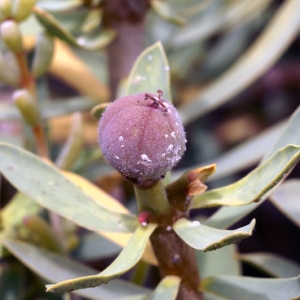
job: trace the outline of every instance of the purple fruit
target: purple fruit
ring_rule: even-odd
[[[184,129],[179,116],[173,105],[161,97],[163,93],[159,90],[157,95],[146,93],[141,93],[122,97],[110,104],[103,114],[99,123],[99,142],[105,160],[124,176],[140,186],[147,186],[164,177],[167,171],[173,168],[179,161],[186,149],[186,142]]]

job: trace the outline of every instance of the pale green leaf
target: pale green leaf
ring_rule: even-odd
[[[52,12],[62,12],[67,11],[78,8],[78,7],[82,5],[82,1],[80,0],[67,0],[61,1],[45,0],[43,1],[38,1],[37,6],[42,9]]]
[[[300,179],[292,179],[285,182],[272,194],[270,198],[273,203],[279,210],[298,226],[300,227],[300,201],[299,197],[300,193]]]
[[[202,163],[201,166],[209,165],[214,162],[217,167],[216,172],[209,177],[208,181],[210,181],[225,177],[250,167],[252,166],[260,160],[269,148],[270,144],[272,144],[283,130],[283,129],[287,122],[283,121],[275,125],[249,140],[235,147],[221,155],[212,161],[212,160]],[[172,172],[172,176],[176,178],[180,176],[179,174],[181,174],[190,170],[190,168],[186,168],[176,172]]]
[[[169,37],[168,45],[173,48],[179,48],[187,46],[185,45],[199,44],[208,38],[218,33],[222,33],[238,26],[254,18],[270,4],[270,0],[253,0],[250,2],[247,0],[240,0],[238,1],[227,1],[229,2],[214,1],[214,4],[202,14],[201,13],[203,8],[206,8],[210,1],[202,1],[198,3],[199,7],[192,7],[192,14],[199,9],[200,14],[198,18],[194,18],[194,21],[189,22],[186,26],[175,31],[176,32]]]
[[[179,288],[181,280],[179,277],[175,276],[167,276],[163,278],[163,279],[156,288],[154,292],[148,297],[145,299],[150,300],[159,300],[163,299],[168,300],[175,300],[178,293]]]
[[[45,11],[37,7],[35,7],[33,11],[35,16],[42,25],[46,28],[48,32],[64,41],[73,45],[77,45],[76,40],[72,34],[63,27],[60,24],[54,17]]]
[[[79,289],[94,287],[108,282],[117,277],[118,277],[126,272],[136,264],[140,260],[145,249],[147,243],[150,236],[157,226],[156,224],[149,224],[145,227],[139,226],[136,230],[132,236],[128,243],[111,265],[108,266],[105,270],[100,273],[96,275],[92,275],[68,280],[52,285],[47,285],[47,291],[63,293],[68,292]]]
[[[248,263],[263,271],[267,273],[271,276],[276,277],[288,278],[298,276],[300,273],[300,265],[296,262],[278,255],[269,253],[253,253],[249,254],[241,254],[237,257],[242,261]]]
[[[63,256],[37,247],[28,243],[15,240],[5,240],[3,243],[8,250],[24,264],[30,269],[48,282],[56,282],[66,280],[73,277],[85,276],[98,273],[96,270],[71,260]],[[115,279],[114,281],[107,284],[90,289],[75,291],[76,294],[89,299],[102,300],[120,299],[124,297],[150,293],[147,289],[130,283],[120,279]]]
[[[168,21],[177,25],[181,25],[181,26],[185,25],[185,21],[180,14],[179,11],[175,10],[172,3],[170,2],[163,1],[159,0],[151,0],[150,3],[154,11],[161,17],[167,21]]]
[[[218,79],[206,88],[194,99],[179,109],[184,124],[186,124],[216,108],[232,98],[256,80],[270,68],[278,59],[291,43],[298,34],[300,23],[300,1],[296,0],[289,0],[284,2],[277,12],[268,26],[243,56],[224,74]]]
[[[283,300],[299,299],[300,295],[300,278],[296,277],[287,279],[275,279],[257,278],[247,277],[225,276],[218,277],[213,277],[207,278],[202,281],[201,287],[203,290],[222,297],[229,300],[268,300],[270,299]]]
[[[297,130],[300,126],[300,106],[299,106],[292,115],[283,130],[279,137],[272,146],[270,150],[265,154],[261,163],[262,163],[272,156],[277,150],[283,147],[288,144],[300,145],[300,134],[295,134],[295,130]]]
[[[5,227],[8,227],[20,225],[26,216],[38,213],[41,209],[41,207],[31,199],[25,195],[21,193],[16,193],[16,194],[10,201],[3,209],[0,213],[0,224]]]
[[[249,213],[262,203],[260,203],[248,205],[248,206],[237,207],[233,208],[229,207],[223,207],[210,217],[207,224],[213,227],[223,228],[229,226],[237,221]],[[286,145],[286,143],[294,143],[300,146],[299,135],[294,132],[299,128],[300,122],[300,108],[298,108],[292,116],[288,122],[280,137],[277,142],[276,141],[271,150],[265,157],[266,159],[283,145]]]
[[[275,153],[273,156],[262,165],[254,170],[242,179],[234,183],[227,186],[211,190],[202,194],[196,196],[191,200],[190,209],[195,208],[219,206],[225,205],[226,206],[232,206],[245,205],[257,201],[261,201],[267,198],[272,190],[279,182],[285,178],[298,162],[300,158],[300,146],[289,145]]]
[[[162,90],[164,94],[162,97],[172,103],[172,99],[170,91],[170,68],[162,45],[159,41],[153,45],[145,49],[139,56],[135,62],[128,79],[127,88],[127,94],[133,94],[145,92],[155,93],[156,94],[158,90]]]
[[[56,99],[56,101],[46,100],[41,102],[39,107],[42,115],[46,119],[60,116],[73,113],[79,111],[89,110],[98,103],[94,100],[87,97],[79,96],[81,97],[76,97]],[[19,111],[17,110],[15,106],[10,104],[0,103],[0,120],[20,120],[21,118]]]
[[[97,234],[93,232],[90,232],[81,236],[79,245],[76,249],[74,255],[75,258],[81,261],[88,261],[105,258],[112,256],[115,256],[121,251],[122,247],[109,240],[108,239]]]
[[[76,39],[77,46],[79,46],[86,50],[90,50],[92,51],[99,50],[105,47],[111,43],[115,38],[116,37],[116,33],[114,30],[110,29],[106,29],[106,30],[103,29],[99,32],[98,30],[97,35],[91,35],[93,36],[86,34],[82,35]]]
[[[196,251],[196,256],[201,278],[204,278],[209,276],[220,275],[231,275],[236,276],[241,275],[241,265],[236,257],[237,251],[237,245],[229,245],[216,251],[205,252],[201,251]]]
[[[97,231],[126,232],[133,232],[138,225],[137,218],[132,215],[119,213],[109,210],[95,201],[76,185],[69,180],[54,166],[45,162],[38,157],[24,150],[5,143],[0,143],[0,170],[7,179],[20,191],[41,205],[56,212],[62,216],[88,229]]]
[[[185,242],[193,248],[203,251],[209,251],[218,249],[223,247],[237,242],[251,235],[255,225],[255,220],[253,219],[249,225],[233,230],[223,230],[210,227],[203,225],[198,221],[190,221],[186,219],[182,218],[173,224],[173,228],[177,235],[181,237]]]
[[[102,30],[96,35],[91,37],[88,35],[83,35],[77,38],[73,36],[71,32],[62,26],[58,20],[57,20],[51,15],[45,11],[35,6],[34,10],[34,14],[40,23],[46,28],[48,32],[62,40],[72,45],[80,47],[86,50],[98,50],[106,46],[115,38],[116,34],[114,30],[106,29],[108,30]],[[74,15],[73,19],[76,17]]]

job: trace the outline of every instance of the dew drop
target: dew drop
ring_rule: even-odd
[[[190,225],[191,228],[193,228],[201,225],[202,224],[198,221],[193,221]]]
[[[119,136],[119,141],[123,141],[124,140],[123,136]]]

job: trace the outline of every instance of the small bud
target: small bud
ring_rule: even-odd
[[[18,52],[22,50],[22,36],[20,31],[19,26],[15,21],[11,20],[7,20],[3,22],[2,23],[0,29],[1,35],[3,40],[5,44],[8,49],[14,52]]]
[[[185,133],[178,114],[173,105],[167,101],[161,98],[162,92],[158,91],[159,95],[146,93],[124,96],[109,105],[101,117],[99,125],[99,142],[105,160],[110,164],[124,176],[140,186],[146,186],[160,179],[179,162],[186,148]]]
[[[22,89],[14,92],[12,96],[13,100],[15,104],[18,108],[22,115],[24,119],[28,124],[32,126],[36,126],[39,123],[40,119],[40,115],[38,110],[36,100],[35,102],[31,95],[26,89]]]
[[[2,22],[8,18],[10,17],[11,13],[11,1],[9,0],[1,0],[0,3],[0,22]]]
[[[36,2],[36,0],[15,0],[12,9],[12,14],[14,19],[18,22],[25,20],[30,14]]]
[[[54,53],[54,46],[53,37],[47,33],[40,33],[38,36],[35,49],[32,66],[32,73],[35,77],[39,77],[43,75],[47,71]]]

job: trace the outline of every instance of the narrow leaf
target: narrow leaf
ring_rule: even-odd
[[[292,221],[298,226],[300,227],[300,201],[299,197],[300,193],[300,179],[292,179],[285,182],[272,194],[270,198],[273,203],[276,207]]]
[[[63,256],[37,247],[31,244],[15,240],[6,240],[2,242],[9,251],[31,270],[49,282],[54,282],[66,280],[73,277],[86,276],[92,274],[97,274],[96,270],[71,260]],[[101,300],[120,299],[124,297],[142,294],[148,294],[148,290],[120,279],[115,279],[114,281],[105,285],[99,286],[92,289],[86,289],[74,292],[77,294],[88,299]]]
[[[225,177],[250,167],[259,162],[259,161],[268,150],[271,144],[278,138],[287,122],[283,121],[271,127],[259,134],[248,140],[217,157],[214,161],[217,167],[216,172],[209,177],[208,181],[214,180]],[[208,165],[212,163],[212,160],[200,164],[203,165]],[[172,174],[175,178],[179,176],[178,172],[172,172]],[[180,174],[189,170],[190,169],[181,169]],[[282,146],[289,144],[288,142]]]
[[[277,277],[288,278],[298,276],[300,273],[300,265],[296,262],[278,255],[273,254],[269,253],[252,253],[250,254],[242,254],[237,257],[242,261],[248,263],[272,276]]]
[[[116,35],[115,31],[111,30],[102,30],[98,35],[91,37],[87,35],[83,35],[79,38],[75,38],[71,33],[62,26],[59,21],[55,19],[52,15],[41,9],[42,8],[34,7],[34,14],[38,20],[51,34],[68,43],[72,45],[80,47],[86,50],[98,50],[106,46],[114,39]]]
[[[24,150],[5,143],[0,143],[0,170],[7,179],[20,191],[41,205],[56,212],[62,216],[88,229],[97,231],[102,230],[116,232],[133,232],[138,225],[138,222],[135,216],[127,214],[122,214],[108,209],[102,206],[85,193],[77,186],[71,182],[55,167],[43,161],[36,156]]]
[[[35,16],[42,25],[46,28],[48,32],[64,41],[73,45],[77,45],[76,40],[71,33],[61,26],[57,20],[51,15],[45,11],[40,8],[36,7],[35,7],[33,11]]]
[[[154,292],[148,297],[145,299],[150,300],[159,300],[163,299],[170,300],[175,300],[178,293],[179,288],[181,280],[179,277],[175,276],[166,276],[159,284],[156,288]]]
[[[198,221],[190,221],[186,219],[182,218],[175,222],[173,226],[174,231],[189,245],[194,248],[199,250],[206,251],[217,250],[215,249],[221,248],[230,244],[236,243],[245,238],[251,235],[255,225],[255,219],[253,219],[249,225],[233,230],[223,230],[217,229],[203,225]]]
[[[73,113],[78,111],[89,110],[98,103],[94,100],[87,97],[80,96],[82,97],[77,97],[65,98],[57,99],[57,101],[51,101],[49,100],[41,101],[40,106],[41,115],[45,118],[51,118],[65,115]],[[0,103],[0,120],[20,120],[21,118],[19,111],[16,109],[15,105],[3,103]]]
[[[300,157],[300,146],[289,145],[275,153],[273,156],[262,165],[254,170],[242,179],[230,185],[212,190],[196,196],[192,199],[190,208],[196,208],[218,206],[224,205],[227,206],[232,206],[245,205],[256,201],[260,201],[267,198],[272,190],[279,182],[285,178],[298,162]]]
[[[179,12],[174,9],[174,7],[173,3],[159,0],[151,0],[150,3],[154,11],[160,16],[167,21],[174,23],[174,24],[182,26],[185,25],[185,20],[180,16]]]
[[[163,98],[171,102],[172,102],[172,99],[170,91],[170,68],[162,45],[159,41],[153,45],[147,48],[140,54],[135,63],[130,73],[127,85],[127,94],[134,94],[138,93],[145,92],[157,93],[157,90],[162,90],[164,94]]]
[[[255,299],[259,300],[272,299],[299,299],[300,295],[300,286],[299,282],[300,278],[296,277],[287,279],[273,279],[257,278],[247,277],[225,276],[218,277],[213,277],[207,278],[202,281],[201,288],[205,291],[212,293],[215,295],[221,296],[225,299],[234,300],[251,300]]]
[[[99,274],[82,277],[74,279],[70,279],[56,284],[47,286],[47,291],[62,293],[69,292],[74,290],[86,288],[93,287],[106,283],[115,278],[118,277],[126,272],[136,264],[140,259],[145,249],[147,243],[150,236],[157,226],[156,224],[149,224],[145,227],[139,226],[134,233],[129,242],[112,264]]]
[[[264,156],[262,163],[272,156],[277,150],[283,147],[288,144],[291,144],[300,145],[300,136],[299,134],[295,134],[295,130],[297,130],[300,126],[300,106],[299,106],[290,118],[278,139],[276,141],[271,148]]]
[[[102,206],[103,206],[110,210],[121,213],[129,213],[127,209],[119,202],[104,192],[98,187],[86,179],[75,173],[63,171],[64,175],[84,192],[92,198]],[[98,233],[117,244],[123,247],[127,244],[130,238],[130,234],[126,234],[117,232],[105,232],[97,230]],[[157,261],[150,244],[149,242],[143,255],[143,259],[149,263],[157,265]]]
[[[201,251],[196,251],[196,255],[198,267],[200,273],[201,279],[209,276],[224,275],[231,275],[236,276],[241,275],[241,265],[240,261],[236,258],[237,252],[237,245],[229,245],[216,251],[205,252]]]
[[[86,50],[94,51],[99,50],[105,47],[111,43],[115,38],[117,34],[116,35],[116,31],[109,29],[104,30],[102,29],[97,35],[93,35],[91,36],[87,34],[82,35],[76,39],[77,46],[78,46]]]
[[[80,0],[70,0],[58,1],[49,0],[41,2],[40,0],[37,6],[48,11],[55,12],[60,12],[69,11],[73,9],[75,9],[82,5],[82,1]]]
[[[184,124],[186,124],[216,108],[232,98],[260,77],[267,70],[274,64],[298,34],[300,23],[300,2],[297,0],[290,0],[284,2],[275,15],[268,26],[256,40],[246,53],[223,75],[204,90],[194,99],[180,109],[180,113]],[[241,13],[237,9],[237,14]],[[199,30],[197,26],[197,31]]]

